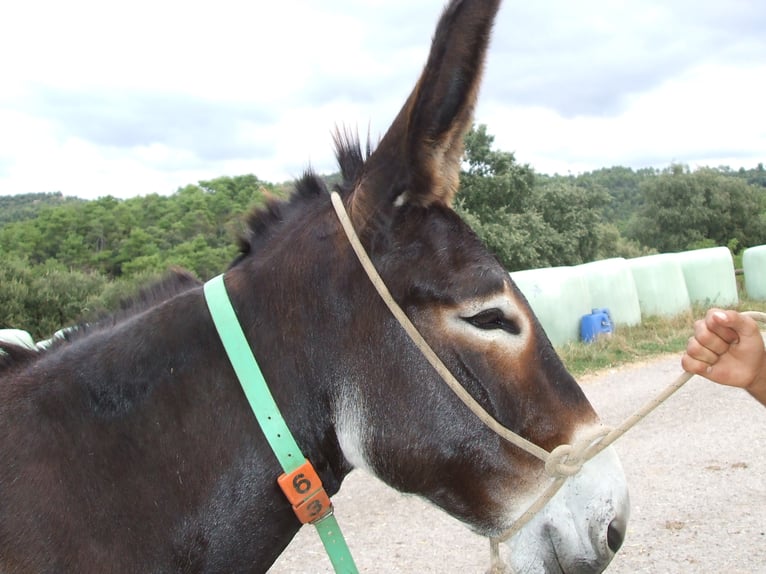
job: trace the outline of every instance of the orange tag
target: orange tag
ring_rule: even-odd
[[[293,510],[300,521],[304,524],[313,522],[325,516],[332,508],[330,500],[323,488],[314,493],[307,499],[297,506],[293,505]]]
[[[331,508],[331,503],[314,468],[307,459],[304,464],[290,473],[281,475],[278,479],[278,484],[292,506],[296,515],[302,523],[310,523],[324,516]]]
[[[278,483],[291,505],[296,506],[316,491],[322,488],[322,483],[310,462],[307,459],[304,464],[288,474],[282,474],[278,479]]]

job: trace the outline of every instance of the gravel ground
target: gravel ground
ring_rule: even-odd
[[[657,573],[766,574],[766,410],[741,390],[723,388],[696,377],[615,444],[628,476],[632,508],[626,543],[607,571],[613,574]],[[488,566],[488,541],[473,534],[455,520],[413,496],[403,496],[359,470],[351,474],[334,500],[338,518],[361,573],[484,573]],[[681,374],[678,355],[588,377],[582,381],[583,388],[606,424],[616,425]],[[333,572],[313,529],[304,528],[269,572],[276,574]]]

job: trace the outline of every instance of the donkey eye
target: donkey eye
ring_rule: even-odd
[[[507,317],[500,309],[494,308],[482,311],[474,316],[464,318],[464,320],[477,328],[484,330],[502,330],[510,334],[516,335],[520,334],[520,328],[517,322]]]

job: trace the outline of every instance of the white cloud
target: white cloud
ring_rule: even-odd
[[[584,116],[566,117],[549,108],[536,106],[511,108],[495,104],[479,108],[477,120],[487,124],[496,135],[495,144],[501,149],[516,151],[517,159],[545,173],[576,173],[616,165],[635,167],[665,167],[672,163],[685,163],[691,167],[708,166],[753,167],[766,159],[766,124],[755,114],[766,97],[766,87],[760,80],[766,73],[766,65],[738,69],[716,65],[708,65],[691,69],[647,92],[629,97],[625,109],[615,116],[603,117]]]
[[[319,171],[334,170],[330,133],[336,124],[344,124],[378,138],[398,111],[422,67],[443,0],[331,0],[321,3],[305,0],[264,3],[137,0],[126,6],[87,0],[13,2],[4,12],[0,51],[14,56],[5,59],[0,94],[0,194],[57,190],[76,195],[167,193],[196,180],[250,172],[275,182],[298,176],[310,164]],[[515,150],[518,158],[543,172],[577,172],[614,164],[663,167],[670,162],[751,167],[765,158],[766,144],[763,120],[766,6],[756,0],[730,2],[584,1],[544,0],[525,3],[504,3],[497,23],[477,120],[487,124],[500,149]]]

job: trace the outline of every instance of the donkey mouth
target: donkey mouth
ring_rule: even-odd
[[[534,558],[526,560],[520,563],[511,557],[505,563],[511,566],[504,573],[506,574],[600,574],[606,570],[612,558],[602,560],[591,560],[560,556],[555,543],[549,539],[545,548],[538,552]]]
[[[504,544],[505,562],[511,566],[511,572],[529,574],[599,574],[607,568],[622,544],[629,516],[629,498],[622,469],[614,450],[610,447],[585,464],[578,475],[570,478],[548,504],[525,526]]]

